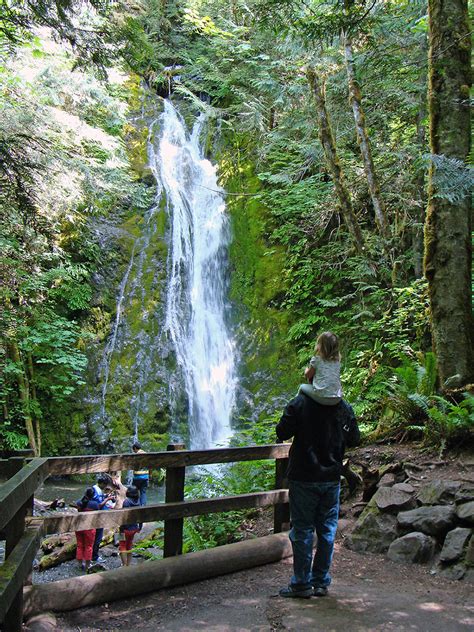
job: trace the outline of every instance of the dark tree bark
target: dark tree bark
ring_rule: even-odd
[[[425,175],[424,169],[420,168],[415,182],[415,186],[418,193],[419,209],[415,216],[415,226],[412,235],[413,260],[414,272],[416,278],[421,278],[423,275],[423,254],[424,250],[423,227],[425,220],[426,198]],[[427,98],[425,82],[426,80],[426,74],[422,73],[419,80],[420,84],[419,107],[416,118],[416,133],[417,143],[420,152],[420,156],[426,153],[426,130],[425,121],[427,114]],[[424,40],[423,49],[427,53],[427,42]]]
[[[329,116],[326,105],[324,90],[321,80],[313,68],[309,68],[307,72],[308,81],[314,97],[318,117],[320,142],[323,148],[327,165],[331,175],[339,202],[340,210],[349,231],[353,238],[356,247],[359,253],[362,253],[364,249],[364,241],[361,230],[353,209],[351,196],[346,184],[337,153],[334,137]]]
[[[430,171],[427,214],[425,228],[425,272],[429,285],[434,348],[437,355],[442,388],[458,387],[472,381],[474,376],[473,355],[473,320],[471,306],[471,200],[467,194],[461,201],[453,203],[446,199],[434,180],[434,164]],[[470,67],[471,47],[467,0],[429,0],[429,93],[430,139],[432,154],[465,161],[470,151],[470,114],[467,102],[471,83]]]

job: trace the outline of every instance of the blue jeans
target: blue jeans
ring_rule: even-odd
[[[139,490],[140,496],[140,505],[142,506],[146,505],[147,499],[147,489],[149,481],[149,478],[134,478],[132,484]]]
[[[93,546],[92,561],[97,561],[97,560],[99,556],[99,550],[101,542],[103,537],[104,529],[99,527],[96,531],[94,542]]]
[[[328,587],[331,581],[329,570],[331,565],[338,520],[340,486],[339,482],[303,482],[289,480],[289,496],[292,527],[289,535],[293,550],[293,568],[294,574],[291,580],[291,585],[304,589],[311,586],[320,587]],[[315,529],[317,536],[317,548],[313,560],[313,538]]]

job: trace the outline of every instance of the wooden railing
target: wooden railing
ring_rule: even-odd
[[[40,458],[27,459],[28,453],[0,461],[0,475],[8,479],[0,488],[0,539],[5,540],[5,562],[0,568],[0,620],[5,631],[14,632],[21,630],[23,614],[23,585],[30,582],[32,565],[43,535],[103,527],[116,527],[123,524],[164,520],[164,557],[182,554],[183,540],[183,519],[193,516],[251,508],[274,507],[274,533],[285,531],[289,522],[288,493],[285,478],[289,445],[283,444],[191,451],[185,450],[183,444],[171,444],[166,452],[86,456]],[[50,476],[119,471],[142,468],[166,468],[165,488],[165,503],[148,505],[143,507],[53,516],[42,518],[32,517],[33,497],[37,488]],[[184,500],[185,467],[268,459],[275,459],[275,490],[208,499]]]

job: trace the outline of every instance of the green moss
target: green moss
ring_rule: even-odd
[[[233,239],[229,251],[231,266],[231,297],[237,312],[236,321],[246,340],[242,339],[243,364],[240,368],[245,384],[253,393],[263,390],[269,401],[274,396],[292,392],[298,380],[296,369],[296,352],[288,346],[285,339],[289,327],[288,312],[280,309],[279,300],[286,290],[284,270],[287,256],[284,247],[268,243],[266,231],[270,222],[269,211],[259,199],[260,182],[255,175],[251,164],[234,164],[230,153],[220,156],[220,171],[227,193],[245,193],[245,196],[228,196],[228,206],[231,219]],[[263,376],[256,379],[256,375]]]

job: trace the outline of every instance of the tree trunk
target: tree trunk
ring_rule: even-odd
[[[32,356],[31,352],[27,352],[27,360],[31,399],[34,403],[37,399],[36,388],[35,384],[34,365]],[[41,435],[40,420],[35,416],[34,421],[35,436],[38,454],[39,456],[41,453]]]
[[[415,220],[415,225],[412,236],[413,259],[414,273],[416,278],[421,278],[423,274],[423,251],[424,247],[423,236],[423,227],[425,220],[426,194],[425,185],[425,170],[420,167],[418,175],[415,184],[419,202],[419,211],[416,215]],[[426,77],[424,73],[420,73],[420,82],[419,107],[416,118],[416,135],[420,156],[426,154],[426,134],[425,119],[427,115],[426,91],[425,84]],[[426,41],[424,39],[423,50],[427,51]]]
[[[369,191],[373,205],[376,223],[381,236],[387,239],[389,226],[385,206],[381,196],[380,189],[373,161],[370,142],[365,121],[365,117],[362,106],[362,98],[359,84],[356,78],[353,57],[351,40],[349,36],[345,36],[345,56],[348,81],[349,97],[354,116],[357,137],[359,146],[363,160]]]
[[[40,456],[40,455],[35,435],[34,422],[30,410],[30,397],[28,376],[25,372],[23,363],[18,346],[15,342],[8,344],[7,348],[11,359],[18,367],[18,372],[16,376],[18,390],[24,418],[28,439],[35,456]]]
[[[425,274],[428,278],[434,349],[437,356],[442,388],[459,387],[471,382],[474,378],[473,343],[474,326],[471,307],[471,268],[472,262],[471,239],[471,200],[468,194],[461,201],[451,202],[443,196],[434,179],[434,165],[430,167],[427,214],[425,226]],[[470,114],[468,102],[471,82],[470,69],[471,48],[467,0],[429,0],[429,93],[430,139],[432,154],[465,161],[470,151]]]
[[[324,88],[319,77],[313,68],[309,68],[307,72],[308,81],[315,99],[316,108],[318,116],[320,141],[323,148],[328,168],[331,174],[335,189],[339,202],[340,210],[348,229],[352,236],[358,252],[362,253],[364,249],[364,241],[361,230],[354,212],[350,193],[345,182],[336,149],[335,142],[327,109],[325,99]]]

